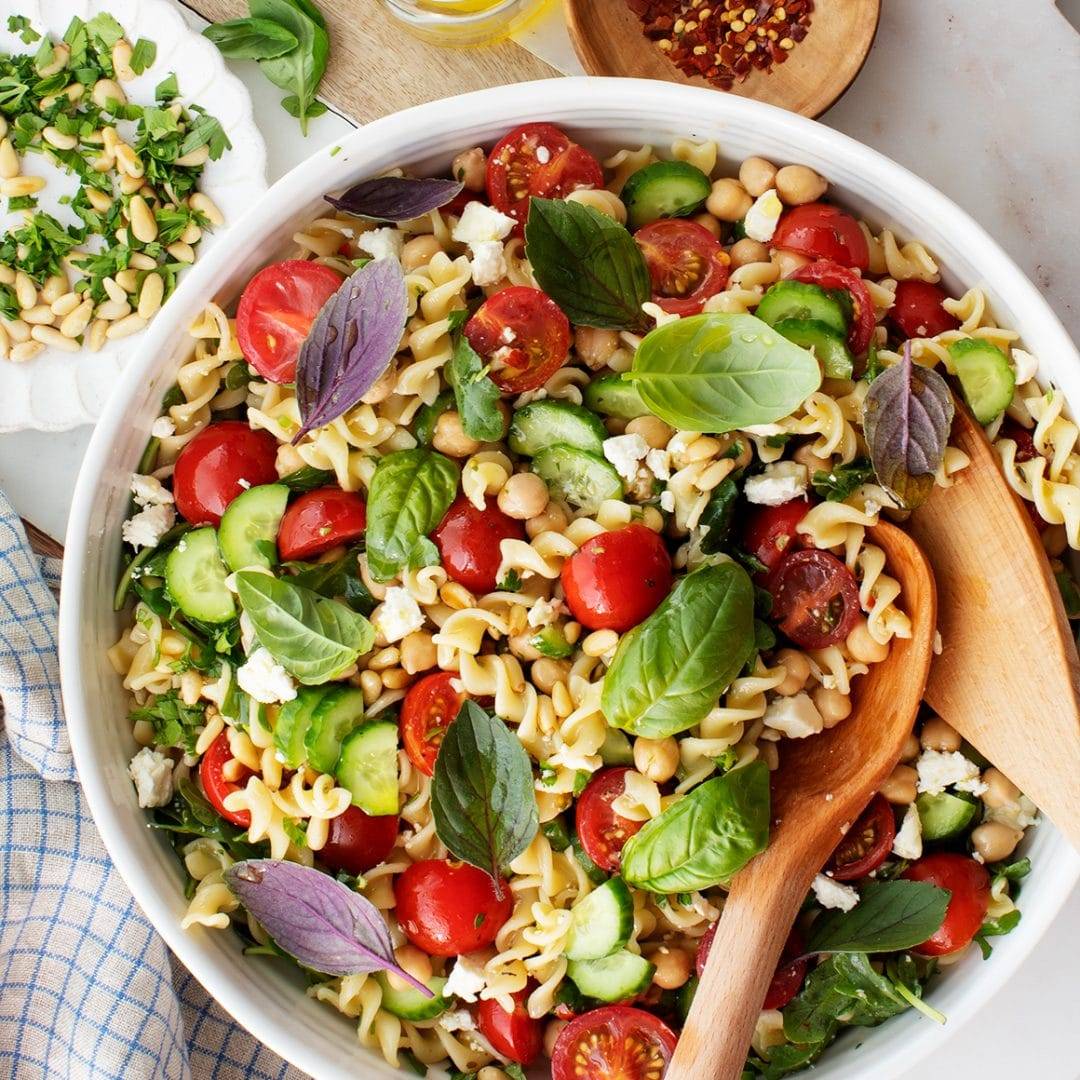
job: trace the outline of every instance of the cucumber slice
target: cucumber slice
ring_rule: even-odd
[[[605,766],[633,765],[633,751],[628,737],[623,731],[609,727],[599,753]]]
[[[690,978],[677,992],[676,1003],[676,1011],[681,1023],[685,1025],[688,1016],[700,981],[696,975]]]
[[[314,711],[304,740],[308,761],[312,768],[319,772],[333,774],[338,763],[344,738],[363,719],[365,706],[362,692],[358,689],[339,686],[328,691]]]
[[[565,851],[571,844],[570,833],[563,818],[559,816],[543,824],[540,829],[554,851],[559,852]]]
[[[634,906],[630,891],[620,876],[611,878],[573,907],[571,914],[571,924],[564,953],[570,961],[593,960],[608,956],[625,946],[633,930]]]
[[[242,492],[226,508],[219,525],[219,541],[223,558],[230,570],[237,571],[251,567],[271,568],[278,563],[276,539],[289,494],[289,488],[281,484],[258,485]]]
[[[531,457],[552,444],[561,444],[602,455],[602,444],[608,433],[601,420],[586,408],[567,402],[552,400],[540,400],[518,409],[513,416],[508,437],[509,446],[515,453]]]
[[[305,739],[315,712],[329,691],[327,687],[301,687],[296,697],[284,705],[279,711],[274,728],[274,743],[285,764],[292,769],[299,768],[306,760]]]
[[[236,617],[236,607],[234,596],[225,583],[227,574],[220,552],[217,533],[211,526],[187,532],[169,553],[165,563],[165,577],[168,593],[183,613],[189,617],[208,623],[225,623]]]
[[[646,166],[631,175],[622,189],[621,196],[628,212],[628,226],[632,231],[661,218],[687,216],[699,209],[711,192],[712,185],[707,175],[695,166],[683,161],[659,161]]]
[[[362,725],[347,735],[342,743],[336,773],[337,781],[352,793],[352,802],[366,813],[375,816],[397,814],[399,807],[398,790],[398,727],[396,723],[384,721],[374,721]]]
[[[645,990],[650,984],[655,970],[654,965],[638,955],[622,950],[604,958],[569,962],[567,968],[567,975],[584,995],[605,1002],[618,1002],[634,997]]]
[[[568,446],[555,445],[540,451],[533,459],[533,471],[546,482],[553,497],[564,500],[588,513],[594,513],[605,499],[622,499],[624,491],[622,481],[613,466],[601,456]]]
[[[433,976],[426,984],[435,996],[430,999],[411,986],[400,988],[393,986],[387,974],[379,971],[374,976],[382,991],[381,1006],[397,1017],[411,1021],[425,1021],[434,1019],[450,1007],[452,1000],[442,995],[447,978]]]
[[[948,350],[965,398],[977,421],[982,424],[989,423],[1002,413],[1012,400],[1015,384],[1015,375],[1005,354],[989,342],[976,339],[963,339],[949,345]]]
[[[589,409],[604,415],[628,419],[633,419],[650,413],[633,381],[626,379],[620,374],[610,374],[593,379],[586,387],[583,393],[584,403]]]
[[[763,321],[773,326],[786,319],[813,320],[825,323],[842,336],[846,336],[848,329],[848,315],[836,293],[813,284],[794,281],[781,281],[769,288],[763,296],[754,314]]]
[[[846,337],[824,321],[813,319],[787,318],[777,322],[773,329],[790,341],[813,352],[827,378],[850,379],[853,373],[854,363],[852,355],[846,343]]]
[[[920,819],[923,838],[928,841],[943,840],[957,835],[967,829],[974,819],[978,809],[978,802],[975,797],[964,793],[954,793],[943,792],[936,794],[924,793],[918,796],[915,803]]]
[[[544,656],[556,659],[561,659],[571,656],[574,647],[568,642],[562,629],[555,625],[549,625],[536,633],[530,640],[531,646]]]

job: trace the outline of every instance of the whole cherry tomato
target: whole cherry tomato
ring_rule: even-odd
[[[617,872],[620,866],[622,848],[630,837],[642,828],[645,822],[628,819],[616,813],[611,804],[624,792],[626,775],[631,771],[629,767],[611,767],[596,773],[583,791],[576,806],[575,821],[578,837],[585,852],[596,865],[610,873]]]
[[[858,585],[852,573],[842,561],[828,552],[816,550],[802,550],[789,553],[771,575],[769,586],[774,598],[772,615],[785,635],[804,649],[821,649],[845,639],[859,617],[860,609]]]
[[[557,1038],[552,1057],[552,1080],[660,1080],[673,1056],[677,1040],[675,1033],[658,1018],[642,1009],[618,1005],[612,1005],[591,1010],[570,1021]]]
[[[954,853],[940,852],[921,858],[904,872],[903,878],[915,881],[925,881],[951,892],[951,896],[942,925],[924,942],[912,950],[926,956],[938,956],[956,952],[968,945],[979,930],[987,914],[990,898],[990,878],[985,867],[966,856]]]
[[[496,589],[498,568],[501,562],[500,544],[503,539],[524,539],[525,531],[521,522],[510,517],[497,508],[493,500],[488,499],[484,510],[477,509],[464,494],[453,503],[432,535],[434,541],[439,550],[442,564],[448,575],[474,593],[481,594]]]
[[[623,633],[649,616],[670,592],[672,581],[671,560],[661,536],[645,526],[635,523],[620,529],[599,534],[582,545],[564,564],[561,578],[568,605],[575,619],[590,629],[613,629]]]
[[[730,258],[714,235],[702,225],[685,219],[662,219],[645,226],[635,233],[634,238],[644,254],[652,283],[653,301],[669,313],[686,316],[700,313],[706,300],[724,289],[729,276]]]
[[[278,478],[275,466],[278,442],[267,431],[251,429],[244,421],[231,420],[212,423],[203,428],[184,446],[176,460],[173,479],[173,491],[179,513],[192,525],[218,524],[229,503],[248,487],[275,482]]]
[[[892,807],[881,793],[875,795],[869,804],[835,849],[830,859],[830,873],[835,880],[844,882],[860,879],[877,869],[889,855],[895,838],[895,820]]]
[[[350,806],[345,812],[330,820],[328,839],[322,848],[316,853],[316,857],[332,870],[359,876],[386,860],[394,846],[398,831],[398,819],[396,815],[372,816],[355,806]]]
[[[404,748],[413,765],[428,776],[433,776],[435,763],[445,731],[457,716],[468,695],[455,687],[456,678],[452,672],[437,672],[426,675],[410,687],[402,705],[400,721]]]
[[[889,312],[889,316],[906,338],[931,337],[959,327],[959,320],[943,308],[942,303],[949,297],[938,285],[917,280],[907,280],[897,283],[894,303]]]
[[[513,994],[514,1008],[513,1013],[507,1013],[498,1002],[492,999],[481,1000],[477,1012],[479,1031],[497,1053],[526,1067],[538,1056],[542,1048],[543,1030],[540,1022],[530,1017],[525,1004],[528,996],[528,989]]]
[[[223,774],[223,766],[233,758],[226,732],[222,731],[202,756],[199,763],[199,779],[205,796],[219,815],[232,824],[243,829],[249,828],[251,824],[250,812],[246,810],[240,811],[229,811],[224,804],[224,800],[227,795],[242,789],[251,773],[248,769],[241,767],[241,776],[235,781],[226,779]]]
[[[762,1006],[763,1009],[781,1009],[792,1000],[802,986],[808,967],[808,958],[802,955],[804,946],[801,936],[793,928],[786,942]],[[718,924],[714,923],[700,940],[695,963],[696,971],[699,979],[703,974]]]
[[[789,275],[789,279],[811,284],[830,290],[841,289],[846,290],[851,299],[853,311],[848,336],[848,345],[854,355],[859,356],[866,352],[876,325],[876,313],[867,287],[861,276],[845,266],[826,260],[820,260],[799,268]]]
[[[856,268],[863,271],[869,269],[869,248],[865,237],[856,219],[835,207],[821,203],[811,203],[791,208],[781,217],[772,241],[774,246],[799,253],[816,259],[827,259],[846,267]]]
[[[303,493],[289,505],[279,526],[278,547],[282,560],[305,560],[339,545],[350,543],[363,535],[366,527],[366,504],[362,496],[332,486]]]
[[[804,499],[796,499],[777,506],[755,506],[748,512],[743,529],[743,542],[745,549],[765,566],[767,571],[773,571],[787,554],[802,547],[801,537],[796,528],[810,508],[811,503]]]

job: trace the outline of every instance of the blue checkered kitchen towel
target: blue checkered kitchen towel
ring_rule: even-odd
[[[0,724],[8,738],[0,737],[0,1076],[16,1080],[106,1078],[170,1080],[244,1078],[300,1080],[303,1076],[234,1023],[168,951],[114,869],[95,828],[78,783],[61,708],[56,641],[56,606],[50,587],[58,586],[58,562],[42,564],[31,552],[17,514],[0,491]]]

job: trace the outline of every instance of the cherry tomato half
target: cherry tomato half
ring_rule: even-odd
[[[684,219],[663,219],[644,226],[635,233],[634,238],[644,254],[651,278],[654,302],[667,312],[683,316],[700,313],[706,300],[724,289],[728,279],[730,259],[716,238],[703,225]]]
[[[773,616],[780,628],[793,642],[807,649],[824,648],[845,639],[857,620],[860,610],[858,586],[851,572],[842,561],[827,552],[815,550],[803,550],[790,553],[775,570],[770,580],[770,588],[774,597]]]
[[[246,488],[274,482],[278,479],[276,468],[277,441],[267,431],[251,429],[244,421],[232,420],[212,423],[201,430],[184,446],[176,460],[173,481],[173,491],[179,513],[193,525],[218,524],[227,506]]]
[[[789,279],[817,285],[825,289],[842,289],[848,292],[852,300],[853,314],[848,335],[848,345],[854,355],[859,356],[865,353],[871,340],[876,323],[876,313],[867,287],[861,276],[846,267],[827,260],[818,261],[799,268],[789,275]]]
[[[670,591],[672,582],[671,560],[661,536],[645,526],[635,523],[620,529],[603,533],[586,541],[563,566],[562,583],[570,609],[576,619],[590,629],[612,629],[622,632],[629,630],[650,615]]]
[[[242,776],[238,781],[227,780],[223,774],[223,766],[232,759],[227,733],[222,731],[202,756],[199,765],[199,778],[205,796],[219,815],[232,824],[243,829],[249,828],[251,824],[250,811],[230,811],[225,808],[224,801],[226,796],[243,788],[251,772],[245,768],[241,768]]]
[[[1013,440],[1016,444],[1015,458],[1016,462],[1021,463],[1034,459],[1038,453],[1031,431],[1025,428],[1010,417],[1006,416],[1000,430],[999,437]]]
[[[514,1011],[508,1014],[497,1001],[489,999],[482,1000],[478,1006],[477,1017],[480,1032],[497,1053],[522,1065],[529,1065],[539,1054],[542,1048],[543,1029],[540,1022],[530,1017],[525,1004],[528,996],[528,989],[513,994]]]
[[[556,126],[546,123],[532,123],[520,126],[509,133],[494,147],[488,159],[486,181],[488,195],[492,205],[518,222],[517,231],[519,236],[527,219],[530,196],[562,198],[581,187],[599,188],[603,186],[603,172],[597,160],[587,151],[572,141]]]
[[[401,928],[411,942],[432,956],[454,956],[475,951],[491,944],[512,911],[513,903],[509,887],[503,885],[501,898],[496,895],[494,882],[488,874],[468,864],[431,859],[411,864],[394,882],[396,913]]]
[[[558,1036],[552,1056],[552,1080],[660,1080],[673,1055],[677,1041],[675,1033],[657,1017],[641,1009],[626,1006],[614,1005],[591,1010],[571,1021]]]
[[[400,720],[404,749],[413,765],[428,776],[433,776],[435,763],[445,731],[457,716],[468,695],[454,687],[455,677],[451,672],[437,672],[425,676],[410,687],[403,702]]]
[[[746,519],[743,531],[743,541],[745,549],[762,563],[768,571],[773,571],[787,554],[802,546],[802,539],[796,528],[810,508],[810,503],[803,499],[796,499],[780,505],[754,507]]]
[[[831,260],[843,266],[865,270],[869,269],[869,248],[862,230],[854,217],[832,206],[821,203],[812,203],[790,208],[780,220],[772,242],[777,247],[797,252],[812,258]]]
[[[296,362],[303,342],[320,310],[345,280],[337,271],[318,263],[299,258],[268,265],[253,276],[244,289],[237,310],[237,338],[245,359],[268,381],[287,384],[295,379]]]
[[[317,853],[317,858],[333,871],[341,871],[359,876],[386,860],[394,846],[398,832],[398,819],[396,815],[372,816],[355,806],[350,806],[345,812],[330,821],[327,841]]]
[[[895,820],[892,807],[882,794],[876,794],[833,852],[830,862],[831,876],[838,881],[850,881],[859,879],[869,874],[882,864],[890,853],[895,837]]]
[[[612,803],[624,792],[626,774],[631,771],[629,767],[611,767],[598,772],[586,786],[577,803],[575,820],[578,837],[587,855],[603,870],[613,873],[619,869],[622,849],[629,838],[642,828],[645,822],[628,819],[617,814],[612,808]]]
[[[943,922],[929,939],[913,950],[927,956],[938,956],[956,952],[968,945],[980,928],[986,916],[990,899],[990,877],[985,868],[971,858],[959,854],[942,852],[929,855],[916,862],[904,872],[903,877],[908,880],[925,881],[950,891],[951,895]]]
[[[804,943],[797,931],[793,929],[789,935],[762,1005],[762,1009],[780,1009],[792,1000],[802,986],[808,967],[808,958],[802,956]],[[695,965],[698,977],[702,977],[718,924],[714,923],[700,940]]]
[[[943,308],[942,303],[949,297],[940,287],[934,284],[917,280],[908,280],[897,283],[894,303],[889,312],[889,316],[906,338],[931,337],[959,327],[959,320]]]
[[[496,588],[498,568],[501,562],[500,542],[504,539],[525,539],[525,530],[521,522],[506,515],[489,498],[484,510],[478,510],[463,494],[453,503],[432,535],[434,541],[439,550],[443,566],[449,576],[476,594],[489,592]]]
[[[304,493],[289,505],[282,519],[278,536],[278,547],[281,558],[287,560],[305,560],[363,536],[366,525],[366,504],[362,496],[333,487],[326,487]]]
[[[518,393],[539,388],[567,361],[571,333],[568,319],[558,306],[541,290],[525,286],[509,286],[488,298],[465,325],[464,332],[471,346],[490,367],[490,377],[505,392]]]

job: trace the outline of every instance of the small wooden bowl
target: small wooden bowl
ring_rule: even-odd
[[[809,117],[818,117],[842,95],[862,68],[873,41],[880,17],[880,0],[818,0],[806,38],[792,49],[788,60],[765,71],[753,69],[744,82],[734,84],[731,93],[772,104]],[[623,0],[563,0],[571,39],[583,67],[592,75],[649,78],[700,86],[712,86],[703,77],[684,75],[642,32],[641,22]]]

